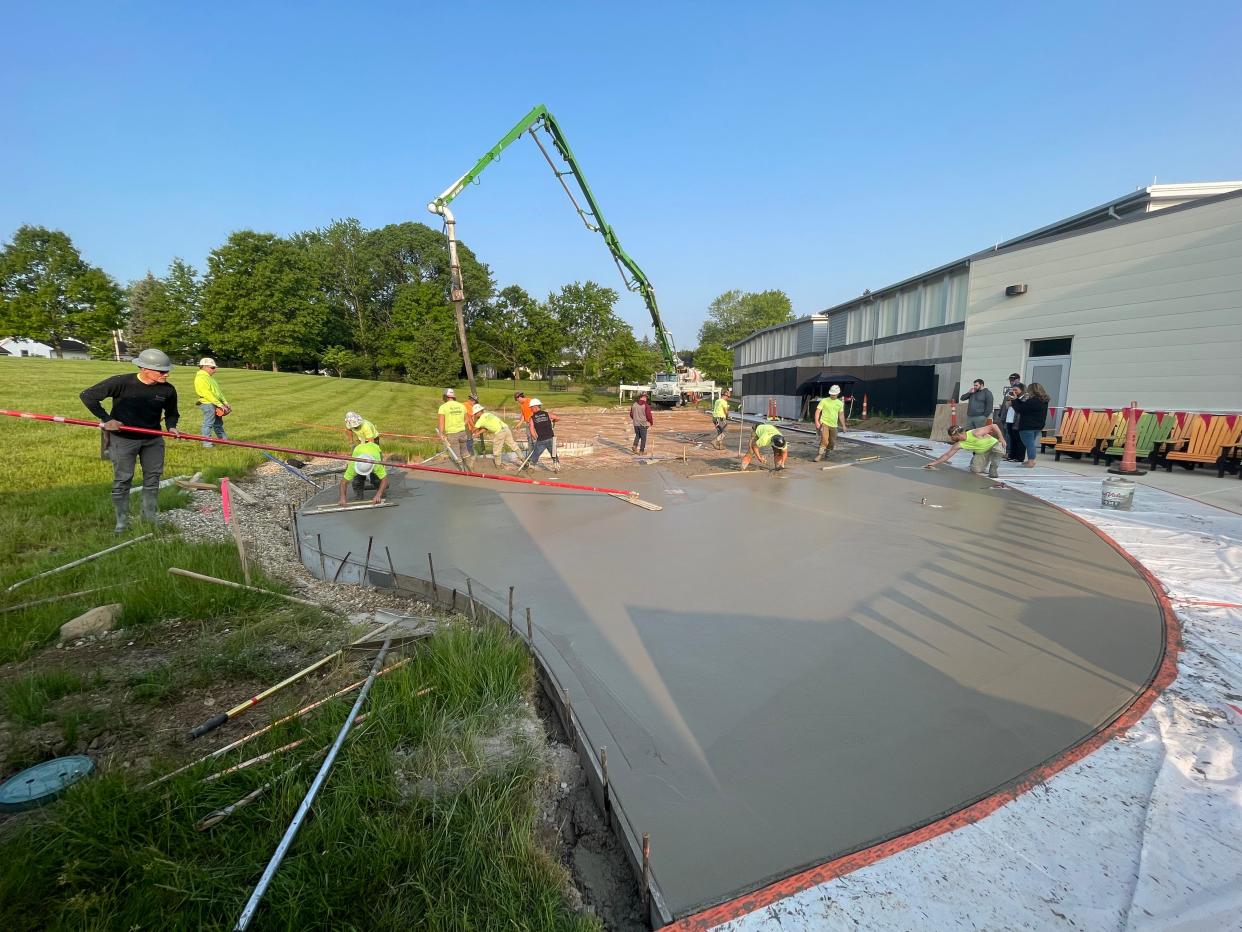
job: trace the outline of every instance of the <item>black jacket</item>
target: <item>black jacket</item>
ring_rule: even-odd
[[[1049,403],[1029,395],[1024,395],[1012,402],[1012,406],[1018,416],[1017,430],[1042,430],[1047,422]]]
[[[135,372],[110,377],[81,392],[80,398],[89,411],[101,420],[115,419],[128,426],[157,430],[161,429],[161,414],[168,429],[176,428],[179,418],[176,388],[167,382],[146,384],[141,381]],[[101,403],[106,398],[112,398],[111,411],[105,410]],[[123,431],[118,432],[125,436],[135,437],[150,436]]]

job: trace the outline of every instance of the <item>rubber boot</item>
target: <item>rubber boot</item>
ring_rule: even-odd
[[[988,468],[988,477],[996,480],[999,476],[997,465],[994,463]]]
[[[158,491],[144,489],[141,494],[142,501],[141,506],[141,513],[143,520],[153,524],[157,522],[158,518]]]
[[[124,533],[128,527],[128,509],[129,503],[128,498],[123,502],[114,500],[114,507],[116,519],[114,530],[116,534]]]
[[[820,462],[825,454],[825,447],[820,447],[816,456],[813,461],[816,462]]]

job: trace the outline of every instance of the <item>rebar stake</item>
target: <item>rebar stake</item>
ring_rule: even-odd
[[[369,559],[372,551],[373,543],[373,536],[368,536],[368,545],[364,561],[363,580],[365,582],[369,574]]]
[[[642,836],[642,863],[643,885],[643,899],[644,911],[649,914],[650,910],[650,848],[649,833],[644,832]]]
[[[576,751],[576,730],[574,725],[572,699],[567,690],[564,699],[566,712],[567,730],[571,748]]]
[[[397,577],[391,556],[389,547],[385,545],[385,552],[390,571],[390,575],[393,589],[397,589]]]
[[[472,622],[477,625],[478,621],[477,614],[477,606],[473,596],[472,585],[472,581],[468,576],[466,582],[467,584],[468,598]]]
[[[603,805],[607,827],[611,828],[611,809],[609,791],[609,780],[607,760],[607,746],[600,746],[600,753],[602,777]]]
[[[514,630],[513,618],[514,600],[514,587],[510,585],[508,593],[508,624],[511,635]]]
[[[324,553],[322,543],[322,537],[321,533],[316,533],[317,547],[319,555],[319,560],[321,567],[321,578],[326,580],[326,570]]]
[[[341,559],[331,581],[336,583],[342,570],[352,553],[352,551],[347,551],[346,555]]]
[[[527,607],[525,612],[526,616],[526,622],[528,643],[533,649],[533,630],[530,607]]]
[[[436,598],[437,589],[434,571],[434,566],[432,558],[432,555],[429,551],[427,555],[428,560],[431,584],[432,587],[433,599]]]

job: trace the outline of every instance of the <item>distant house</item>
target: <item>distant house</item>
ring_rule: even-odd
[[[9,355],[19,357],[57,358],[52,347],[42,342],[16,337],[0,338],[0,349]],[[76,340],[68,338],[62,341],[61,350],[63,359],[87,360],[91,359],[88,345]]]

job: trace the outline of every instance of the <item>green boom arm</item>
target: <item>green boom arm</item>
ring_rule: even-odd
[[[526,133],[530,133],[559,180],[587,228],[602,235],[628,290],[641,294],[650,314],[661,354],[670,371],[676,371],[684,367],[676,355],[671,335],[663,325],[652,284],[636,263],[623,249],[613,228],[607,223],[558,123],[543,104],[534,108],[520,121],[465,174],[427,205],[430,211],[445,217],[451,228],[452,216],[447,207],[469,184],[476,181],[487,166],[499,157],[503,150]],[[568,167],[565,171],[559,170],[536,133],[538,127],[547,132],[561,158]],[[565,180],[566,176],[573,177],[586,203],[585,208],[580,205]]]

